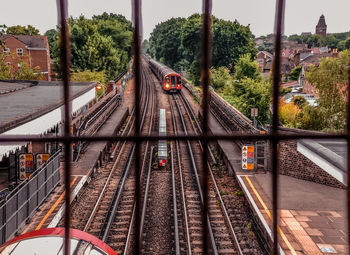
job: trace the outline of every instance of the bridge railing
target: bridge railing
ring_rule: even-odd
[[[37,209],[60,182],[60,150],[52,156],[48,162],[33,173],[28,180],[27,180],[17,189],[11,192],[4,203],[0,208],[0,245],[12,238],[16,233],[26,222],[33,213]]]

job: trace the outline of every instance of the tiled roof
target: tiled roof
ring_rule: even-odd
[[[9,35],[8,34],[0,36],[0,40],[1,38],[3,40],[12,36],[17,39],[24,43],[27,46],[31,48],[46,48],[47,46],[46,41],[47,43],[47,37],[45,36],[37,35],[33,36],[27,35]]]

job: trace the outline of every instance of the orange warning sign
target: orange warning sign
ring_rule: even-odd
[[[254,161],[254,146],[250,145],[246,145],[242,147],[242,169],[247,170],[252,170],[255,168]]]

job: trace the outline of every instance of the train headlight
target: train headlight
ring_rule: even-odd
[[[169,88],[170,87],[168,83],[166,83],[165,86],[167,88]]]

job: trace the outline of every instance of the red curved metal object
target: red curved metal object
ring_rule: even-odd
[[[46,229],[42,229],[26,233],[22,235],[18,236],[3,244],[0,248],[0,253],[12,244],[20,242],[25,240],[38,238],[49,237],[60,237],[64,238],[65,234],[65,228],[48,228]],[[72,239],[84,241],[91,244],[95,247],[109,255],[118,255],[112,248],[102,241],[94,236],[80,230],[74,229],[70,229],[70,238]],[[38,247],[39,252],[41,247]]]

